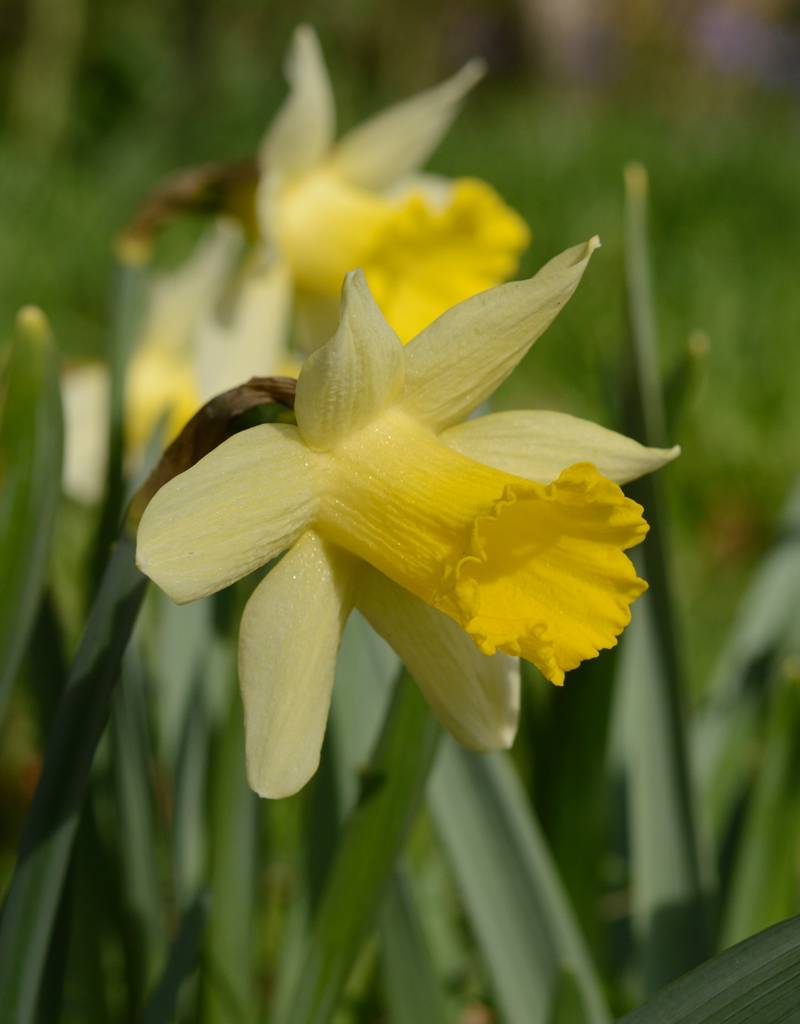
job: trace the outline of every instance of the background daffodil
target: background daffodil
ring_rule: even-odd
[[[168,436],[173,436],[207,398],[252,376],[295,372],[299,356],[289,348],[292,336],[306,352],[320,345],[335,330],[339,292],[346,272],[364,266],[372,290],[390,324],[405,342],[454,303],[511,277],[530,238],[526,224],[486,182],[470,178],[450,179],[417,173],[458,113],[463,96],[483,76],[483,62],[474,59],[447,81],[377,115],[336,141],[333,92],[315,32],[303,25],[295,33],[286,66],[291,91],[260,146],[255,247],[247,248],[244,231],[233,218],[223,217],[203,236],[189,259],[175,270],[155,276],[126,382],[126,443],[129,467],[139,469],[146,444],[164,417]],[[69,370],[62,385],[66,425],[64,489],[70,496],[88,504],[99,500],[104,480],[109,377],[103,364],[88,363]]]
[[[261,176],[257,199],[257,218],[269,274],[282,275],[285,287],[292,288],[302,347],[310,350],[322,344],[332,333],[343,275],[357,266],[363,268],[375,298],[389,323],[405,343],[451,305],[511,277],[530,238],[526,224],[486,182],[470,178],[450,179],[418,173],[457,115],[464,96],[483,75],[483,62],[471,60],[452,78],[378,114],[335,141],[335,109],[333,92],[315,32],[307,25],[295,31],[286,67],[291,92],[264,138],[260,151]]]
[[[504,285],[469,299],[441,316],[404,348],[375,305],[362,272],[346,279],[339,330],[330,342],[307,359],[298,378],[295,426],[261,425],[236,435],[158,492],[144,513],[138,532],[137,562],[177,602],[212,594],[287,551],[252,594],[241,621],[239,668],[245,711],[249,781],[259,794],[276,797],[296,792],[316,770],[328,710],[336,653],[347,616],[357,606],[404,660],[443,723],[464,745],[479,749],[506,747],[515,734],[519,695],[518,654],[534,662],[553,683],[563,682],[565,672],[613,644],[630,618],[629,605],[645,588],[624,552],[647,533],[641,507],[624,496],[616,483],[658,468],[678,451],[649,449],[591,423],[549,413],[515,412],[461,423],[505,379],[575,290],[597,242],[593,240],[559,255],[530,280]]]

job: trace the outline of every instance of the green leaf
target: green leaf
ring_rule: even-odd
[[[155,801],[152,783],[153,759],[148,729],[145,678],[142,664],[134,651],[129,650],[123,662],[121,683],[114,696],[111,718],[112,757],[114,772],[114,788],[120,834],[119,853],[123,883],[123,901],[130,928],[134,963],[128,965],[128,975],[133,989],[134,1005],[141,1007],[161,965],[166,945],[166,932],[163,908],[163,895],[158,866]]]
[[[473,930],[491,974],[496,999],[508,1024],[533,1024],[550,1021],[563,968],[571,969],[581,994],[586,1022],[601,1024],[611,1020],[597,976],[558,875],[523,790],[507,755],[477,755],[464,751],[449,740],[443,744],[429,790],[429,800],[435,824],[453,868]]]
[[[394,873],[386,894],[380,914],[380,935],[388,1014],[390,1024],[439,1024],[447,1020],[444,996],[433,966],[432,958],[419,916],[410,877],[399,867]]]
[[[205,938],[204,967],[202,975],[202,1019],[205,1024],[248,1024],[257,1018],[254,963],[255,931],[258,800],[246,782],[244,752],[244,721],[231,660],[229,677],[230,695],[228,715],[212,742],[209,802],[209,886],[211,899]]]
[[[47,742],[41,776],[26,823],[18,859],[0,919],[0,1004],[16,1024],[30,1024],[33,1014],[62,887],[88,785],[93,758],[108,719],[111,697],[119,675],[120,665],[147,583],[134,564],[135,541],[125,534],[115,546],[101,584]]]
[[[100,579],[108,557],[108,551],[119,530],[125,501],[124,454],[125,377],[128,363],[140,333],[142,318],[147,306],[148,269],[141,253],[123,255],[115,266],[111,302],[111,326],[108,334],[106,354],[110,372],[109,416],[108,425],[108,457],[106,475],[105,498],[98,527],[94,555],[96,579]]]
[[[373,925],[393,869],[416,814],[437,747],[439,729],[415,685],[405,675],[399,681],[377,746],[362,778],[360,799],[345,825],[314,920],[309,942],[299,975],[294,978],[288,1012],[280,1018],[283,1024],[325,1024],[331,1017],[358,954]]]
[[[620,1024],[749,1024],[784,1024],[796,1020],[800,1003],[800,917],[794,917],[754,936],[710,960],[663,990],[638,1009],[624,1017]]]
[[[692,733],[692,749],[697,767],[703,806],[719,845],[753,768],[753,751],[756,746],[762,711],[768,696],[771,669],[786,634],[795,618],[800,595],[800,486],[798,482],[787,502],[777,539],[759,564],[739,607],[712,675],[707,702],[694,717]]]
[[[726,898],[720,945],[725,948],[782,919],[796,909],[798,897],[797,853],[800,834],[800,792],[796,783],[800,772],[800,749],[796,740],[800,733],[800,689],[797,678],[785,677],[774,693],[768,721],[761,744],[759,768],[737,846],[731,886]]]
[[[184,913],[177,933],[169,951],[169,956],[159,981],[142,1017],[142,1024],[172,1024],[176,1018],[177,1001],[183,984],[196,967],[206,918],[205,897],[197,896],[189,905]]]
[[[29,307],[20,312],[3,383],[5,395],[0,426],[0,563],[3,567],[3,584],[0,590],[0,718],[1,720],[33,626],[45,578],[60,494],[63,431],[59,384],[59,364],[46,319],[40,311]]]
[[[645,991],[654,991],[707,956],[710,950],[701,865],[702,861],[691,786],[684,721],[684,678],[671,593],[670,560],[660,476],[651,475],[630,486],[630,494],[643,504],[651,528],[648,538],[634,559],[640,572],[650,582],[650,591],[634,605],[632,622],[623,639],[620,659],[617,706],[630,817],[633,913]],[[632,374],[626,402],[632,433],[646,445],[664,446],[667,442],[646,225],[648,184],[646,172],[639,164],[626,167],[625,257]]]

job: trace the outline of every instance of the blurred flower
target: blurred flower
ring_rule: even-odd
[[[299,328],[298,343],[308,351],[318,347],[333,331],[343,276],[353,268],[362,266],[379,307],[404,343],[455,303],[511,277],[530,238],[526,224],[486,182],[470,178],[450,179],[417,173],[438,144],[458,112],[464,96],[483,74],[483,62],[472,60],[450,79],[369,119],[335,142],[335,110],[331,86],[316,35],[308,25],[296,29],[286,68],[291,92],[267,133],[260,149],[261,178],[257,198],[257,216],[270,274],[288,271],[283,284],[293,289]]]
[[[330,83],[314,31],[305,25],[296,31],[288,61],[290,94],[262,142],[257,205],[259,242],[246,249],[243,230],[232,220],[221,218],[182,267],[154,278],[143,327],[126,379],[125,436],[128,467],[136,470],[156,426],[166,419],[166,441],[172,438],[205,400],[254,376],[297,372],[298,356],[290,351],[291,319],[295,319],[295,338],[306,352],[316,347],[335,330],[338,297],[345,274],[361,264],[389,322],[406,341],[450,306],[513,275],[530,235],[524,222],[485,182],[468,178],[453,180],[412,173],[427,159],[458,112],[462,98],[483,73],[481,61],[472,61],[451,79],[365,122],[334,144],[334,105]],[[104,365],[92,363],[70,369],[63,382],[66,433],[64,489],[72,497],[89,504],[100,499],[105,474],[110,377]]]
[[[678,450],[654,450],[591,423],[553,412],[509,412],[464,421],[509,374],[576,289],[597,239],[559,255],[529,280],[497,287],[451,308],[404,348],[379,311],[361,271],[347,276],[339,327],[333,339],[306,360],[297,382],[296,425],[261,425],[236,435],[156,493],[139,523],[137,564],[177,602],[192,601],[225,587],[288,551],[257,586],[244,611],[240,634],[240,678],[245,710],[249,783],[262,795],[276,797],[296,792],[316,770],[330,699],[336,653],[347,616],[356,606],[402,657],[444,725],[464,744],[480,750],[507,747],[515,734],[519,701],[518,654],[534,663],[551,682],[562,684],[565,672],[612,645],[630,618],[629,605],[646,587],[623,552],[647,533],[640,506],[626,498],[617,485],[665,464]]]
[[[124,418],[126,459],[130,471],[139,470],[148,441],[163,422],[166,443],[176,435],[200,405],[218,393],[260,374],[295,371],[286,349],[287,334],[285,292],[275,288],[275,278],[246,277],[229,318],[220,318],[218,310],[242,247],[242,231],[232,221],[220,220],[199,243],[190,259],[172,271],[156,275],[149,289],[148,304],[126,377]],[[91,505],[102,495],[107,457],[107,426],[111,376],[105,363],[91,362],[68,368],[61,381],[66,435],[63,490],[72,498]]]

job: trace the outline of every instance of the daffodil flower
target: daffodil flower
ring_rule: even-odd
[[[512,276],[530,236],[526,224],[487,183],[473,178],[449,179],[416,173],[429,157],[456,116],[465,95],[483,75],[483,62],[473,59],[452,78],[373,117],[335,141],[335,107],[331,85],[316,36],[308,25],[296,29],[286,67],[291,92],[267,133],[260,149],[261,175],[257,199],[258,222],[270,274],[281,275],[284,287],[292,290],[301,346],[311,351],[330,336],[344,274],[361,266],[380,308],[403,342],[408,340],[449,307]]]
[[[136,558],[141,569],[179,603],[195,600],[227,586],[286,552],[250,596],[241,622],[239,668],[246,722],[248,780],[259,794],[276,798],[299,790],[316,769],[330,701],[337,649],[348,614],[356,606],[404,660],[441,721],[463,745],[477,749],[507,748],[515,734],[519,702],[518,655],[532,661],[551,682],[562,684],[566,672],[614,643],[630,618],[629,604],[646,588],[623,551],[640,541],[648,530],[640,508],[616,486],[671,460],[678,450],[652,450],[594,424],[550,412],[511,412],[466,419],[504,380],[572,294],[597,243],[595,239],[554,258],[532,279],[497,287],[454,306],[404,347],[378,310],[361,271],[347,276],[339,326],[333,339],[306,360],[296,385],[296,425],[260,425],[236,435],[158,491],[141,517]]]

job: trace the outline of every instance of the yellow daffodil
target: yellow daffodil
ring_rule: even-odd
[[[239,667],[245,717],[249,782],[260,795],[278,797],[296,792],[316,770],[328,711],[337,649],[350,610],[356,606],[404,660],[442,722],[464,745],[478,749],[507,747],[515,734],[519,701],[518,654],[531,661],[554,683],[562,684],[565,672],[613,645],[630,618],[629,604],[646,588],[623,551],[641,541],[647,530],[640,508],[616,486],[675,458],[678,450],[651,450],[599,426],[552,412],[511,412],[466,419],[503,381],[573,293],[597,243],[595,239],[554,258],[532,279],[500,286],[456,305],[404,346],[379,312],[361,271],[349,275],[344,288],[340,325],[333,339],[306,360],[296,385],[296,425],[260,425],[236,435],[157,492],[142,516],[136,558],[141,569],[179,603],[209,595],[287,552],[252,592],[241,622]]]
[[[291,320],[302,348],[309,351],[326,339],[334,328],[338,295],[346,272],[363,265],[371,287],[389,321],[405,342],[450,306],[511,276],[530,237],[526,225],[485,182],[467,178],[452,181],[413,173],[429,156],[457,113],[463,96],[482,75],[482,64],[475,60],[446,82],[376,116],[334,143],[334,104],[330,83],[315,33],[305,25],[296,31],[287,66],[291,93],[262,141],[257,205],[260,241],[244,253],[243,233],[232,220],[220,219],[182,267],[156,277],[126,382],[126,448],[129,468],[136,470],[155,427],[166,418],[167,435],[173,436],[208,397],[253,376],[296,372],[298,360],[290,351]],[[67,494],[87,504],[99,499],[105,475],[109,374],[100,363],[71,367],[62,384],[66,430],[64,487]]]
[[[260,150],[261,176],[257,201],[259,228],[273,273],[281,273],[294,294],[301,346],[311,351],[330,336],[344,274],[360,266],[386,319],[405,342],[453,304],[506,279],[516,271],[520,254],[530,241],[528,227],[486,182],[470,178],[451,180],[418,174],[457,114],[463,97],[484,73],[481,61],[472,61],[446,82],[384,111],[335,141],[335,110],[332,89],[316,35],[307,25],[296,30],[286,67],[291,92],[266,135]]]

